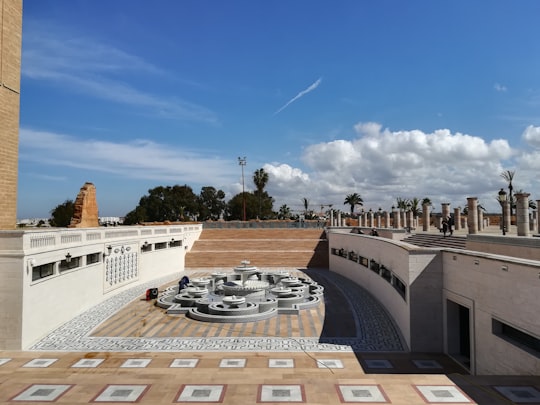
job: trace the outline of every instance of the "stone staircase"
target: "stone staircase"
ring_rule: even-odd
[[[320,229],[273,229],[258,228],[256,229],[203,229],[200,238],[194,244],[191,250],[186,254],[185,263],[185,268],[228,267],[234,267],[240,265],[241,260],[249,260],[252,265],[259,267],[283,267],[328,268],[328,242],[324,231]]]
[[[439,248],[445,248],[466,249],[466,244],[467,240],[465,236],[448,236],[444,237],[442,233],[440,234],[422,233],[418,233],[403,239],[403,242],[422,247]]]

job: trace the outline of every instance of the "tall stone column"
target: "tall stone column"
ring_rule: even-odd
[[[422,215],[423,227],[423,231],[430,231],[430,205],[425,203],[422,206]]]
[[[377,228],[381,228],[381,221],[382,217],[381,213],[378,213],[376,217],[376,226]]]
[[[478,216],[477,197],[468,197],[467,200],[468,215],[467,216],[467,225],[469,230],[468,233],[471,234],[478,234]]]
[[[334,226],[334,211],[332,210],[330,210],[330,226]]]
[[[400,212],[394,207],[392,207],[393,227],[395,229],[399,229],[400,227]]]
[[[478,223],[477,225],[480,232],[484,229],[483,218],[483,210],[479,207],[477,207],[477,219]]]
[[[369,227],[374,227],[374,215],[372,210],[370,208],[370,211],[368,213],[369,223]]]
[[[0,1],[0,132],[0,230],[11,230],[16,228],[17,216],[17,202],[19,139],[20,93],[20,80],[22,29],[22,1]]]
[[[540,233],[540,200],[536,200],[536,232],[539,233]]]
[[[409,230],[410,231],[414,226],[414,219],[412,210],[408,210],[410,211],[407,211],[407,227]]]
[[[455,229],[456,231],[461,229],[461,216],[460,211],[461,213],[461,207],[456,207],[458,208],[454,208],[454,223]]]
[[[402,226],[405,227],[407,226],[407,223],[406,212],[407,211],[403,210],[401,212],[401,218]]]
[[[341,217],[341,213],[342,212],[338,211],[337,220],[337,226],[341,227],[342,225]]]
[[[442,208],[442,218],[448,218],[450,215],[450,203],[443,203],[441,204]]]
[[[529,223],[529,200],[528,198],[530,194],[528,193],[519,193],[515,194],[516,200],[516,214],[517,236],[530,236]]]
[[[384,214],[385,224],[385,228],[390,228],[390,215],[388,211],[385,211]]]

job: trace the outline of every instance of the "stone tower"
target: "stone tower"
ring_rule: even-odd
[[[96,198],[96,189],[93,183],[86,182],[81,189],[74,203],[74,213],[69,227],[74,228],[80,228],[97,227],[99,226],[98,209]]]
[[[18,163],[20,87],[21,48],[22,40],[22,0],[0,0],[0,230],[12,229],[16,228]]]

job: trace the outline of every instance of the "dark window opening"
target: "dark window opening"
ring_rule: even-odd
[[[34,281],[50,276],[54,274],[54,269],[55,263],[49,263],[42,265],[33,267],[32,272],[32,281]]]

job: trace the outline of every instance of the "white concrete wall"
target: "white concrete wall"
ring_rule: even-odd
[[[448,351],[447,337],[451,333],[446,322],[446,301],[450,300],[469,309],[470,340],[471,344],[470,369],[473,374],[540,375],[540,361],[536,354],[493,333],[492,319],[502,322],[535,338],[540,339],[540,262],[486,253],[451,249],[432,249],[412,248],[407,244],[364,235],[350,234],[348,230],[334,230],[328,233],[329,248],[345,249],[383,264],[407,284],[407,301],[405,302],[389,283],[371,270],[343,257],[330,254],[330,270],[342,274],[365,288],[379,300],[393,317],[412,351]]]
[[[170,275],[180,275],[184,268],[185,256],[202,232],[202,225],[183,225],[73,229],[49,229],[45,231],[16,231],[0,232],[0,349],[26,349],[57,327],[84,311],[115,294],[139,284]],[[137,273],[131,277],[113,284],[106,281],[105,255],[121,255],[128,246],[133,257],[137,257]],[[44,264],[63,261],[68,253],[73,257],[83,257],[83,266],[60,273],[57,265],[55,274],[32,282],[32,268]],[[147,252],[140,252],[145,241],[151,244],[166,243],[168,248]],[[99,263],[85,265],[86,254],[101,253]],[[168,247],[172,239],[183,242],[180,247]]]
[[[444,298],[455,301],[454,295],[472,303],[473,328],[470,333],[474,335],[474,374],[523,374],[540,375],[540,361],[537,357],[492,333],[492,320],[493,318],[540,339],[540,263],[536,261],[520,260],[507,257],[471,252],[456,253],[444,252],[443,256],[444,278]]]

